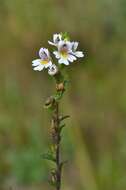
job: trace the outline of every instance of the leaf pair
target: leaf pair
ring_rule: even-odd
[[[48,160],[51,161],[56,162],[56,158],[54,156],[52,152],[47,152],[49,153],[42,154],[42,159]]]

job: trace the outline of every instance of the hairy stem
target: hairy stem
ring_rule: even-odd
[[[60,190],[61,188],[61,170],[60,155],[60,139],[61,139],[59,127],[60,127],[59,112],[59,102],[55,102],[55,106],[53,118],[54,127],[55,131],[55,135],[53,137],[54,142],[55,146],[55,150],[56,166],[56,190]]]
[[[61,184],[61,176],[60,161],[60,139],[59,124],[60,124],[59,119],[59,104],[60,103],[56,102],[56,121],[57,133],[57,137],[56,152],[56,158],[57,172],[57,185],[56,190],[60,190]]]
[[[60,122],[66,118],[67,118],[66,116],[61,118],[59,114],[59,101],[62,97],[65,90],[64,85],[64,80],[62,75],[60,71],[59,70],[55,76],[54,76],[56,83],[56,97],[58,98],[52,98],[48,101],[46,103],[47,106],[51,103],[53,109],[52,122],[52,128],[51,133],[54,149],[55,150],[54,153],[56,167],[55,171],[52,176],[54,180],[53,181],[55,185],[56,189],[57,190],[61,190],[61,177],[63,162],[61,162],[60,157],[60,145],[61,137],[60,132],[61,134]]]

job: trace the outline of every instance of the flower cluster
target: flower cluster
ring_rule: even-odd
[[[57,50],[53,52],[53,53],[58,60],[59,65],[60,64],[69,65],[71,61],[72,62],[78,59],[79,58],[84,57],[84,55],[82,51],[77,51],[78,46],[78,42],[71,42],[68,37],[62,34],[55,34],[54,33],[52,42],[50,41],[48,41],[49,44],[54,46],[58,49]],[[40,71],[44,69],[44,68],[48,68],[48,74],[51,75],[55,75],[57,73],[58,69],[58,67],[54,64],[52,62],[52,58],[51,58],[49,50],[45,48],[41,48],[39,51],[39,57],[41,58],[32,61],[32,65],[34,70],[36,71]]]

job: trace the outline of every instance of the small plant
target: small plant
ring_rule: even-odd
[[[45,154],[43,156],[44,159],[50,160],[55,163],[55,167],[51,171],[51,175],[50,184],[54,186],[56,190],[61,190],[62,168],[65,162],[66,161],[61,161],[61,153],[60,149],[61,135],[62,130],[65,126],[66,125],[62,123],[65,119],[69,117],[69,115],[61,116],[59,112],[59,105],[60,101],[62,98],[67,86],[67,82],[68,82],[65,78],[63,74],[63,69],[64,67],[69,65],[78,58],[84,57],[84,55],[82,51],[77,51],[78,46],[78,42],[71,42],[69,37],[66,33],[62,33],[60,34],[54,34],[53,37],[53,41],[48,41],[48,43],[56,48],[56,51],[53,51],[53,55],[54,54],[56,59],[58,59],[58,63],[53,64],[53,63],[49,50],[45,48],[41,48],[39,51],[39,56],[40,58],[33,61],[32,62],[33,69],[36,71],[43,71],[41,70],[46,69],[48,70],[48,74],[54,78],[56,83],[56,90],[55,94],[49,97],[46,101],[44,107],[52,111],[52,115],[51,128],[50,132],[52,141],[50,150]]]

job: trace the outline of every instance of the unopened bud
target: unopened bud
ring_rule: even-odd
[[[52,76],[55,76],[53,75],[57,74],[58,70],[57,66],[54,64],[50,66],[48,70],[48,74]]]
[[[53,97],[50,97],[46,100],[45,105],[46,106],[48,106],[53,104],[55,100],[54,99]]]
[[[64,85],[63,83],[58,83],[60,84],[56,84],[56,90],[59,91],[64,91],[65,90]]]

